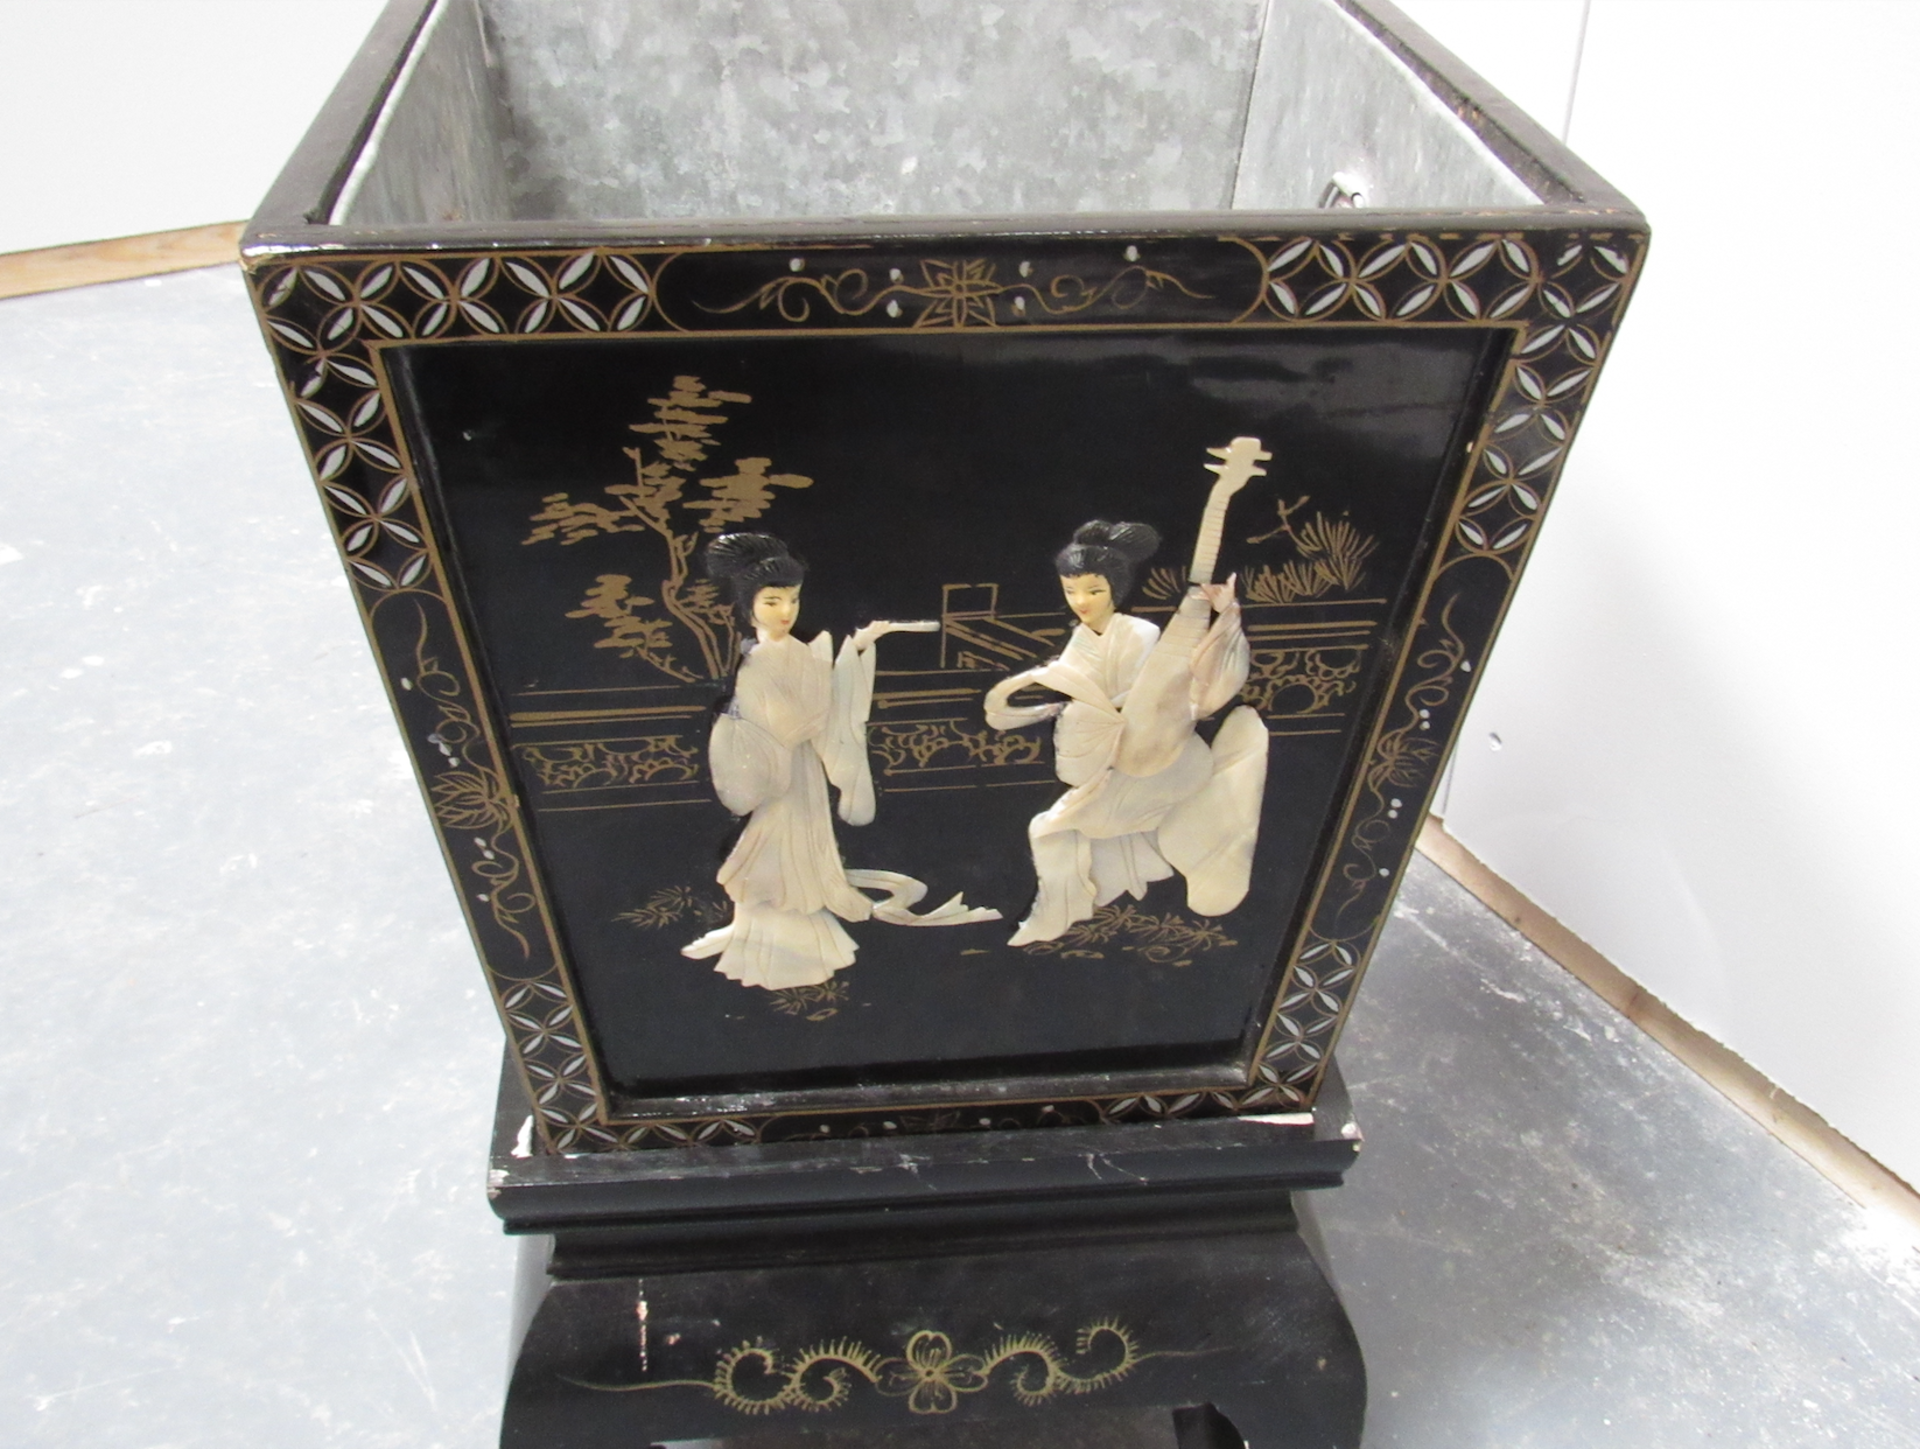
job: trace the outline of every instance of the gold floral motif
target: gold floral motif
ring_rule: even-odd
[[[580,1387],[605,1392],[635,1392],[677,1387],[702,1389],[738,1413],[760,1417],[785,1409],[819,1412],[840,1408],[850,1400],[856,1375],[884,1396],[905,1399],[910,1413],[943,1416],[958,1407],[962,1397],[988,1390],[999,1368],[1013,1366],[1006,1380],[1017,1401],[1031,1407],[1062,1395],[1085,1395],[1110,1387],[1153,1358],[1189,1356],[1172,1352],[1142,1352],[1133,1333],[1114,1319],[1101,1319],[1077,1332],[1073,1355],[1064,1354],[1048,1336],[1030,1333],[1006,1335],[983,1354],[958,1353],[949,1334],[924,1328],[911,1334],[901,1354],[888,1359],[852,1340],[833,1340],[785,1357],[766,1343],[748,1342],[721,1353],[710,1378],[607,1384],[567,1379]],[[1070,1366],[1070,1360],[1108,1359],[1106,1367]]]
[[[1010,320],[1063,316],[1083,312],[1106,299],[1119,311],[1134,308],[1150,294],[1171,288],[1193,299],[1206,299],[1170,274],[1134,262],[1098,284],[1064,272],[1043,283],[1031,280],[1031,264],[1021,263],[1018,280],[1001,281],[994,262],[982,259],[947,260],[925,259],[918,283],[909,283],[899,268],[890,269],[887,285],[877,287],[867,269],[855,267],[820,275],[801,272],[775,278],[737,302],[706,310],[718,316],[754,307],[775,310],[785,322],[804,322],[817,300],[842,317],[862,317],[878,309],[894,319],[903,315],[903,302],[919,308],[910,325],[915,330],[996,327]],[[1001,315],[1003,302],[1012,318]]]
[[[1363,646],[1341,646],[1333,648],[1313,647],[1253,650],[1247,683],[1240,697],[1270,719],[1323,712],[1336,700],[1357,689]],[[1308,698],[1304,709],[1281,710],[1277,705],[1282,696],[1292,690],[1305,690]],[[1351,657],[1337,664],[1331,656],[1343,654]]]
[[[486,772],[452,769],[430,781],[429,790],[435,815],[441,824],[451,829],[466,831],[499,831],[511,821],[507,803]]]
[[[924,1330],[913,1333],[906,1346],[904,1356],[887,1362],[878,1388],[884,1395],[907,1398],[910,1411],[922,1414],[950,1413],[958,1404],[960,1395],[984,1390],[989,1378],[983,1357],[956,1353],[948,1334]]]
[[[952,768],[968,765],[992,767],[1040,763],[1044,755],[1040,739],[1011,734],[998,735],[984,728],[976,732],[961,729],[957,721],[941,720],[880,725],[870,732],[870,749],[884,761],[883,774],[888,776],[931,768]]]
[[[1100,907],[1091,918],[1081,921],[1057,938],[1027,943],[1020,948],[1035,955],[1058,955],[1065,959],[1104,959],[1105,951],[1096,948],[1110,946],[1138,954],[1154,964],[1181,967],[1191,965],[1195,955],[1238,944],[1213,923],[1192,921],[1176,912],[1154,915],[1131,903],[1113,903]]]
[[[1422,784],[1429,776],[1439,756],[1439,748],[1432,741],[1397,731],[1382,738],[1368,769],[1367,778],[1369,789],[1377,793],[1389,786],[1410,789]]]
[[[616,748],[601,742],[515,746],[515,754],[534,772],[542,785],[550,789],[571,790],[692,781],[699,778],[699,751],[681,744],[679,735],[664,735],[619,742],[633,748]]]

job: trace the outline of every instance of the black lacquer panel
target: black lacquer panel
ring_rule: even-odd
[[[706,1092],[1247,1065],[1313,877],[1323,827],[1348,781],[1454,481],[1458,437],[1500,339],[1481,331],[1072,330],[952,335],[633,339],[404,349],[389,356],[432,507],[476,626],[474,635],[594,1042],[614,1088],[649,1098]],[[1090,516],[1146,520],[1165,538],[1127,607],[1162,623],[1180,589],[1208,484],[1205,450],[1239,434],[1262,437],[1275,460],[1231,505],[1220,571],[1238,573],[1255,661],[1243,699],[1258,708],[1273,740],[1252,892],[1241,907],[1215,919],[1188,912],[1178,877],[1115,904],[1060,941],[1006,945],[1035,892],[1026,821],[1057,798],[1050,728],[990,732],[980,702],[994,681],[1058,651],[1070,626],[1048,558]],[[883,641],[869,738],[879,799],[873,824],[839,832],[847,863],[900,870],[1006,919],[934,931],[856,923],[859,958],[824,987],[772,992],[733,983],[678,949],[729,912],[713,874],[738,828],[707,779],[706,736],[732,664],[663,605],[676,585],[670,539],[644,528],[598,529],[572,543],[541,522],[553,494],[623,513],[621,491],[667,439],[636,431],[676,411],[710,418],[690,445],[707,453],[666,519],[692,553],[707,539],[696,476],[810,480],[756,489],[733,526],[774,531],[811,564],[799,634],[845,633],[872,618],[940,620],[941,632]]]
[[[318,229],[249,257],[261,315],[547,1145],[575,1151],[1295,1111],[1310,1104],[1639,267],[1645,235],[1627,209],[1360,230],[1331,217],[1271,218],[1241,235],[1086,233],[567,243],[339,248]],[[996,734],[979,714],[989,684],[1057,649],[1067,625],[1047,557],[1085,517],[1140,517],[1167,534],[1128,607],[1162,620],[1180,586],[1207,482],[1205,451],[1238,434],[1264,438],[1275,459],[1229,509],[1221,570],[1237,569],[1255,665],[1245,695],[1271,741],[1253,890],[1227,913],[1195,920],[1172,880],[1037,949],[1006,942],[1034,887],[1022,823],[1059,796],[1047,727]],[[886,616],[932,620],[936,632],[884,638],[865,748],[879,792],[875,821],[836,833],[849,866],[905,870],[1004,919],[924,931],[853,922],[858,960],[822,986],[780,993],[739,987],[678,950],[723,909],[712,879],[734,824],[714,798],[706,733],[730,675],[733,643],[693,593],[702,522],[773,531],[811,561],[798,637]],[[665,532],[603,527],[657,444],[690,439],[675,411],[705,418]]]

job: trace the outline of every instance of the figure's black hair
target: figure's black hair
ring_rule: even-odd
[[[799,586],[806,575],[806,563],[789,553],[785,544],[773,536],[760,533],[732,533],[719,535],[707,546],[704,556],[705,573],[728,586],[735,615],[746,638],[752,638],[754,601],[761,588]]]
[[[1119,608],[1132,587],[1137,567],[1151,557],[1160,545],[1160,536],[1154,528],[1144,523],[1092,520],[1077,528],[1070,543],[1055,556],[1054,565],[1062,578],[1093,574],[1105,578],[1112,592],[1114,607]]]

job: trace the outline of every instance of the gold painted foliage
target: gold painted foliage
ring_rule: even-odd
[[[680,666],[673,653],[673,625],[669,619],[637,612],[654,604],[655,600],[630,592],[631,577],[611,574],[598,576],[594,587],[581,599],[580,606],[566,615],[569,619],[598,618],[606,622],[603,637],[594,643],[596,648],[617,650],[622,657],[647,663],[678,680],[692,683],[697,676]]]
[[[1178,599],[1184,592],[1185,586],[1181,575],[1175,569],[1163,566],[1153,567],[1140,588],[1145,597],[1158,601],[1170,601]]]
[[[665,616],[639,612],[654,607],[656,600],[630,592],[631,576],[602,574],[569,617],[602,619],[603,637],[595,647],[611,648],[681,681],[724,677],[731,666],[736,639],[733,618],[710,581],[694,577],[694,559],[702,540],[759,517],[773,503],[775,488],[808,488],[814,480],[797,474],[773,473],[770,458],[735,458],[731,472],[701,476],[719,446],[718,432],[733,417],[722,406],[751,404],[750,395],[707,388],[697,376],[677,376],[665,397],[650,398],[651,421],[629,425],[652,444],[623,449],[633,464],[633,481],[611,484],[601,491],[608,502],[574,499],[565,491],[547,495],[529,521],[533,526],[524,545],[555,541],[567,545],[617,533],[651,534],[666,551],[657,604]],[[678,652],[689,639],[699,657],[697,667]]]
[[[1276,568],[1263,564],[1247,574],[1246,597],[1253,603],[1285,604],[1333,593],[1354,593],[1365,580],[1365,563],[1377,547],[1377,540],[1362,533],[1345,519],[1333,519],[1320,512],[1296,529],[1293,517],[1309,500],[1304,496],[1291,505],[1278,499],[1279,524],[1272,530],[1248,541],[1256,544],[1283,535],[1294,545],[1298,556]]]
[[[658,929],[684,921],[711,926],[726,918],[728,907],[686,886],[676,886],[655,891],[643,905],[617,914],[615,919],[626,922],[640,929]]]
[[[710,533],[724,532],[733,525],[758,517],[773,502],[773,487],[803,488],[810,485],[810,479],[790,474],[769,474],[772,460],[765,458],[744,458],[736,462],[737,472],[725,477],[701,480],[701,485],[713,493],[710,499],[689,501],[685,507],[707,514],[701,526]]]
[[[1425,782],[1439,758],[1439,749],[1431,740],[1420,738],[1404,731],[1395,731],[1382,737],[1367,771],[1367,784],[1376,791],[1388,788],[1414,789]]]
[[[849,987],[840,978],[835,977],[822,984],[771,990],[768,994],[769,1004],[774,1011],[784,1015],[800,1017],[813,1022],[824,1021],[834,1016],[850,999]]]
[[[644,930],[658,930],[684,923],[691,927],[710,928],[728,919],[730,905],[684,884],[654,891],[641,906],[618,913],[614,918]],[[832,1018],[851,999],[847,984],[836,977],[818,985],[771,990],[767,994],[767,1005],[777,1013],[817,1023]]]
[[[1057,955],[1067,959],[1105,959],[1106,952],[1101,947],[1117,946],[1120,950],[1137,954],[1157,965],[1188,967],[1197,954],[1238,944],[1212,922],[1190,920],[1176,912],[1154,915],[1129,902],[1115,902],[1099,908],[1093,917],[1078,923],[1057,939],[1027,943],[1021,949],[1037,955]]]
[[[1363,533],[1347,520],[1315,512],[1307,522],[1296,527],[1292,519],[1310,500],[1305,495],[1290,505],[1277,499],[1278,524],[1268,532],[1247,540],[1254,545],[1284,536],[1294,547],[1297,556],[1276,567],[1263,563],[1246,572],[1243,587],[1248,603],[1279,605],[1320,598],[1331,593],[1355,593],[1365,581],[1365,564],[1377,547],[1377,540]],[[1176,601],[1187,591],[1184,576],[1173,568],[1161,566],[1151,569],[1141,586],[1142,596],[1160,602]]]
[[[462,831],[502,831],[511,823],[511,813],[500,784],[490,773],[474,770],[451,770],[432,780],[429,787],[434,813],[444,827]]]

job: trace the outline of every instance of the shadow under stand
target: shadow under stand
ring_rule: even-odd
[[[491,1200],[511,1233],[526,1235],[516,1299],[514,1359],[500,1442],[509,1449],[591,1449],[700,1440],[776,1445],[1090,1445],[1325,1449],[1358,1444],[1364,1414],[1365,1370],[1351,1325],[1311,1248],[1311,1219],[1293,1193],[1338,1185],[1360,1142],[1337,1071],[1314,1111],[1281,1117],[888,1140],[557,1156],[518,1147],[528,1108],[511,1073],[503,1079],[491,1178]]]

